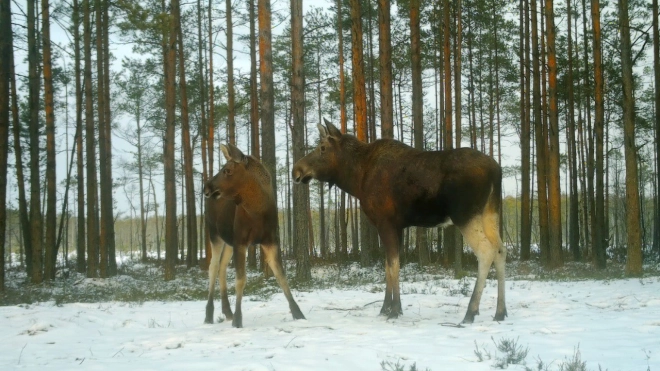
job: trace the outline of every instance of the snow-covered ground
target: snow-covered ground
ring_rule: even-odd
[[[520,349],[529,349],[523,364],[508,365],[513,370],[539,369],[558,370],[575,356],[576,350],[588,370],[660,370],[660,276],[632,279],[565,281],[560,282],[509,278],[506,286],[508,317],[504,322],[493,322],[497,292],[495,280],[489,280],[481,304],[481,313],[472,325],[455,327],[465,312],[475,277],[457,280],[440,275],[402,273],[402,300],[404,315],[395,321],[379,316],[384,283],[359,283],[351,287],[326,285],[317,289],[294,290],[294,295],[307,320],[293,321],[282,293],[248,295],[243,302],[243,329],[234,329],[229,321],[204,325],[205,300],[83,303],[58,304],[54,301],[0,307],[0,369],[68,370],[72,369],[155,370],[351,370],[411,369],[414,364],[418,370],[488,370],[502,364],[506,354],[496,349],[496,343],[515,342]],[[77,286],[105,285],[99,281],[87,279]],[[119,286],[131,280],[121,277],[112,281]],[[222,317],[216,300],[216,318]]]

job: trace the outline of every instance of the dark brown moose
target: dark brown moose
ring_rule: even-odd
[[[308,183],[312,178],[335,185],[360,200],[361,208],[377,229],[386,253],[386,288],[384,301],[380,313],[394,319],[402,314],[399,283],[399,248],[402,242],[403,229],[410,226],[432,227],[441,224],[453,224],[457,226],[478,258],[478,276],[463,323],[472,323],[479,312],[480,299],[490,267],[494,262],[498,283],[498,298],[494,320],[501,321],[507,314],[505,303],[505,270],[506,250],[501,241],[499,233],[499,209],[501,201],[501,168],[493,159],[476,150],[465,148],[442,151],[425,151],[417,150],[395,140],[383,139],[367,144],[350,135],[342,134],[336,127],[326,120],[326,126],[319,125],[320,141],[318,147],[295,164],[292,173],[295,182]]]
[[[216,278],[219,274],[222,310],[227,319],[233,319],[232,326],[242,328],[242,319],[241,302],[246,281],[246,248],[252,244],[260,244],[263,253],[287,299],[294,319],[305,319],[291,293],[278,256],[279,250],[277,243],[277,210],[269,173],[259,161],[251,156],[246,156],[235,146],[229,144],[220,146],[227,162],[214,177],[205,184],[204,195],[209,199],[206,214],[206,224],[212,246],[212,254],[209,270],[209,291],[205,323],[213,323],[214,306],[213,297]],[[236,271],[236,307],[233,315],[228,301],[226,279],[227,266],[235,249],[236,255],[235,261]]]

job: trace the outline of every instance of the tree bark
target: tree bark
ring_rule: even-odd
[[[291,26],[292,48],[292,144],[294,164],[305,155],[305,149],[304,92],[303,35],[302,21],[303,23],[302,0],[291,0]],[[308,247],[310,243],[307,229],[307,204],[309,197],[309,186],[304,184],[293,184],[293,243],[296,256],[296,279],[303,281],[311,280],[311,271]]]
[[[227,42],[226,46],[227,60],[227,88],[228,100],[227,104],[228,112],[227,123],[228,139],[229,143],[236,145],[236,135],[235,112],[235,93],[234,82],[233,59],[233,28],[231,4],[231,0],[226,0],[226,32]]]
[[[640,202],[637,155],[637,150],[635,142],[635,105],[633,87],[633,67],[630,32],[628,0],[619,0],[619,18],[621,34],[621,58],[623,93],[623,113],[624,147],[626,170],[626,212],[627,246],[626,275],[631,276],[642,276],[642,244]]]
[[[77,257],[76,260],[76,271],[80,273],[84,273],[86,269],[85,244],[86,235],[85,230],[85,187],[84,166],[83,153],[84,149],[83,144],[83,120],[82,116],[83,108],[83,90],[80,65],[81,60],[80,41],[80,6],[78,0],[73,0],[73,7],[72,22],[74,45],[74,66],[75,80],[76,102],[76,130],[79,134],[76,140],[76,162],[77,184],[77,217],[76,246]]]
[[[654,98],[655,114],[655,134],[656,144],[655,148],[656,164],[656,187],[660,187],[660,42],[658,0],[652,0],[653,55],[654,78],[655,94]],[[656,256],[660,256],[660,198],[657,191],[656,194],[655,233],[653,246]]]
[[[606,252],[604,202],[604,155],[603,151],[604,143],[604,76],[602,62],[601,29],[600,26],[600,5],[598,0],[591,0],[591,9],[593,26],[594,80],[595,120],[594,125],[596,141],[596,158],[595,169],[596,175],[594,223],[593,241],[594,261],[597,268],[602,269],[606,268]]]
[[[521,0],[521,14],[520,21],[521,45],[520,49],[521,57],[521,75],[520,77],[521,89],[521,198],[520,249],[520,260],[525,261],[530,260],[531,244],[531,192],[530,188],[531,172],[531,150],[530,146],[531,136],[530,116],[529,93],[530,82],[529,49],[529,0]]]
[[[573,50],[572,17],[573,14],[571,0],[567,0],[567,25],[568,47],[568,61],[567,90],[568,96],[568,137],[567,141],[570,149],[569,153],[570,157],[569,161],[572,166],[570,168],[570,204],[569,227],[569,248],[575,261],[581,261],[581,256],[580,252],[579,213],[578,174],[577,149],[575,138],[576,131],[575,118],[575,99],[573,87],[574,82],[573,71]]]
[[[561,207],[560,171],[559,140],[559,124],[557,94],[557,61],[555,45],[554,7],[553,0],[545,0],[546,32],[547,36],[548,96],[549,141],[548,152],[548,200],[549,232],[549,257],[548,266],[553,269],[563,266]]]
[[[262,162],[271,175],[271,182],[275,204],[278,205],[277,194],[277,185],[276,178],[277,172],[274,108],[273,58],[272,51],[271,5],[270,0],[258,0],[258,7],[259,50],[260,62],[260,84],[262,135]],[[265,277],[272,276],[268,266],[263,258],[264,254],[261,254],[261,267]],[[279,248],[279,226],[277,226],[277,243]]]
[[[11,15],[11,4],[10,0],[0,0],[0,57],[0,90],[0,174],[7,174],[8,143],[9,128],[11,65],[9,56],[13,47],[12,42]],[[0,205],[0,257],[2,257],[2,264],[0,264],[0,292],[4,292],[5,288],[5,249],[7,216],[6,209],[6,201],[7,175],[0,178],[0,197],[2,201]]]
[[[181,121],[183,156],[183,165],[185,184],[186,216],[186,222],[187,252],[186,259],[187,267],[191,268],[197,264],[197,219],[195,203],[194,181],[193,174],[193,155],[190,135],[189,114],[185,68],[185,58],[182,29],[181,24],[181,14],[180,5],[178,1],[174,10],[174,14],[178,39],[179,84],[181,103]]]
[[[164,153],[163,157],[164,171],[165,197],[165,268],[164,277],[166,281],[173,280],[175,276],[175,269],[177,257],[178,232],[177,227],[175,161],[175,101],[176,97],[175,86],[176,71],[175,64],[177,33],[174,11],[179,5],[179,0],[170,0],[170,13],[167,18],[170,36],[164,35],[164,58],[165,104],[166,116],[165,120]]]
[[[112,219],[112,204],[108,205],[106,195],[112,192],[111,185],[106,178],[108,173],[106,158],[108,157],[107,148],[107,128],[108,123],[106,119],[105,83],[104,55],[103,39],[104,31],[102,16],[103,12],[103,0],[95,0],[96,30],[96,50],[97,56],[96,60],[97,68],[97,99],[98,133],[100,188],[100,222],[99,229],[100,233],[99,244],[100,253],[99,274],[101,278],[108,278],[108,272],[109,241],[108,218]]]
[[[346,98],[346,93],[344,69],[344,50],[343,39],[342,16],[342,0],[337,0],[337,23],[338,43],[339,65],[339,92],[340,114],[340,122],[341,132],[345,135],[347,127]],[[345,192],[341,190],[340,213],[340,227],[342,250],[344,259],[348,260],[348,227],[347,229],[348,218],[346,210],[346,200],[347,196]],[[384,2],[389,6],[389,1]],[[382,82],[384,77],[380,77]]]
[[[29,124],[30,146],[30,233],[32,252],[32,270],[30,275],[32,283],[41,283],[43,279],[43,235],[41,205],[40,166],[39,162],[40,156],[39,131],[39,96],[40,88],[38,66],[39,60],[36,31],[36,0],[29,0],[27,8],[28,42],[29,86],[29,101],[28,105],[30,113]]]
[[[423,106],[422,66],[421,59],[420,0],[411,0],[409,9],[410,19],[411,49],[412,96],[413,125],[415,149],[424,150]],[[426,238],[426,232],[424,228],[416,227],[416,244],[418,252],[419,264],[422,266],[429,264],[429,253]]]
[[[41,0],[42,16],[43,67],[44,83],[44,96],[46,123],[46,215],[45,222],[46,226],[44,246],[45,253],[44,270],[44,279],[55,280],[56,258],[57,253],[56,244],[56,172],[55,124],[54,109],[53,84],[52,57],[50,34],[50,8],[48,0]]]
[[[382,138],[394,139],[393,118],[392,76],[391,38],[390,19],[390,4],[389,0],[378,0],[379,41],[380,82],[380,95],[381,133]],[[417,6],[419,10],[419,1],[416,0]],[[416,25],[419,26],[419,21]]]

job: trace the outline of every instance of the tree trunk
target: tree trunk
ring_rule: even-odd
[[[600,20],[600,6],[598,0],[591,0],[591,6],[593,29],[594,71],[594,76],[595,120],[594,124],[596,140],[596,162],[595,166],[596,174],[595,205],[593,233],[594,237],[593,241],[594,261],[597,268],[604,269],[606,266],[606,237],[604,207],[604,155],[603,151],[604,143],[604,77],[602,63],[602,54]]]
[[[18,107],[18,101],[17,94],[13,47],[9,51],[11,87],[11,98],[12,128],[15,163],[18,193],[19,218],[21,229],[20,235],[22,240],[20,246],[24,246],[26,274],[31,274],[31,262],[32,260],[30,238],[30,227],[28,213],[29,212],[26,198],[22,149],[20,141],[20,134],[21,130]],[[13,41],[9,44],[13,45]]]
[[[265,167],[271,175],[271,182],[275,203],[277,206],[277,186],[276,177],[277,173],[276,152],[274,106],[273,65],[271,23],[271,5],[270,0],[258,0],[258,7],[259,50],[260,70],[260,84],[262,135],[262,153],[261,160]],[[261,267],[265,277],[272,276],[268,266],[262,257],[261,262]],[[279,226],[276,234],[279,247]]]
[[[567,0],[567,25],[568,47],[568,74],[567,78],[568,108],[568,132],[567,139],[570,157],[569,162],[572,165],[570,169],[570,204],[569,227],[569,248],[572,253],[574,261],[581,261],[581,256],[580,252],[579,213],[578,174],[577,170],[578,166],[577,157],[577,147],[575,139],[576,128],[575,123],[575,99],[573,87],[574,82],[573,75],[573,47],[572,24],[572,17],[573,13],[571,5],[571,0]]]
[[[660,187],[660,41],[658,5],[658,0],[652,0],[652,8],[653,48],[653,55],[654,77],[655,95],[654,99],[655,113],[655,134],[656,144],[655,148],[656,166],[656,187]],[[660,198],[657,191],[656,194],[655,232],[653,247],[656,255],[660,257]]]
[[[529,49],[529,0],[521,0],[521,14],[520,21],[521,45],[520,47],[521,71],[520,79],[521,87],[521,196],[520,249],[520,260],[525,261],[530,260],[531,244],[531,193],[530,189],[531,171],[531,150],[530,146],[531,136],[530,116],[529,93],[530,82]]]
[[[305,155],[304,100],[303,40],[302,25],[303,20],[302,5],[302,0],[291,0],[291,27],[292,49],[292,131],[293,160],[294,164]],[[309,186],[304,184],[293,184],[293,243],[296,256],[296,276],[298,280],[307,281],[311,279],[311,269],[309,259],[309,240],[307,224],[307,204],[309,197]]]
[[[97,102],[99,161],[100,185],[100,223],[99,227],[100,235],[99,243],[100,255],[99,274],[101,278],[108,278],[108,263],[109,243],[108,217],[112,218],[112,204],[108,205],[106,195],[112,192],[111,185],[106,178],[108,169],[106,159],[108,157],[107,150],[107,132],[106,128],[108,124],[109,116],[106,121],[105,110],[106,103],[104,70],[103,65],[104,57],[103,38],[104,30],[102,18],[103,8],[103,0],[95,0],[96,30],[96,50],[97,56],[96,60],[97,68]]]
[[[623,120],[626,173],[626,209],[627,249],[626,272],[627,276],[642,276],[642,238],[640,226],[640,202],[637,156],[637,150],[635,142],[635,105],[633,88],[633,67],[630,32],[628,0],[619,0],[619,18],[621,34],[621,58],[623,93]]]
[[[40,167],[39,164],[40,155],[39,132],[39,96],[40,88],[38,66],[39,60],[36,30],[36,0],[28,0],[28,8],[27,21],[28,29],[28,53],[29,75],[29,104],[30,118],[29,124],[30,146],[30,233],[32,252],[32,271],[30,275],[32,283],[41,283],[43,279],[43,235],[41,205]]]
[[[179,7],[179,0],[171,0],[170,7],[172,14],[168,15],[167,19],[169,30],[169,39],[165,34],[163,39],[164,53],[165,105],[166,115],[165,121],[164,152],[163,158],[164,170],[165,198],[165,270],[164,277],[166,281],[173,280],[175,276],[175,269],[177,257],[177,245],[178,241],[177,220],[175,158],[175,101],[176,97],[175,86],[176,71],[175,62],[177,35],[177,30],[174,11]]]
[[[173,9],[178,37],[179,85],[181,101],[181,121],[183,156],[183,166],[185,182],[186,215],[187,255],[186,263],[189,269],[197,264],[197,219],[195,203],[194,181],[193,174],[193,155],[190,136],[189,113],[186,78],[185,71],[185,57],[183,39],[183,35],[181,25],[181,14],[180,5],[177,0],[177,7]]]
[[[227,42],[226,46],[227,60],[227,88],[228,100],[227,104],[228,112],[227,124],[228,138],[229,143],[236,145],[235,105],[235,97],[233,65],[233,26],[232,19],[231,0],[226,0],[226,32]]]
[[[106,163],[104,177],[105,190],[102,194],[102,199],[105,206],[105,224],[107,243],[108,265],[108,276],[115,276],[117,272],[114,219],[113,204],[113,197],[112,160],[112,135],[111,131],[112,127],[110,83],[109,20],[108,10],[109,8],[109,0],[103,0],[103,12],[102,16],[103,28],[103,33],[104,61],[103,65],[104,71],[104,90],[105,112],[104,116],[106,121],[105,128],[105,138],[106,156],[100,160]]]
[[[553,269],[563,266],[561,210],[560,167],[559,144],[559,124],[557,94],[557,61],[555,45],[554,5],[552,0],[545,0],[546,30],[547,35],[548,77],[548,109],[549,129],[548,133],[549,137],[548,156],[548,200],[549,232],[549,257],[548,266]]]
[[[9,128],[11,65],[9,56],[13,47],[12,42],[11,15],[11,4],[10,0],[0,0],[0,57],[0,96],[0,174],[7,174],[8,140],[9,132]],[[5,249],[7,216],[6,209],[6,201],[7,175],[0,178],[0,197],[3,201],[0,205],[0,257],[2,257],[2,264],[0,264],[0,292],[4,292],[5,288]]]
[[[76,162],[77,184],[77,217],[76,246],[77,257],[76,262],[76,271],[80,273],[84,273],[86,268],[85,247],[85,193],[83,150],[83,129],[82,125],[83,99],[83,91],[80,66],[81,57],[80,52],[80,9],[78,0],[73,0],[73,7],[72,21],[73,25],[74,59],[75,86],[76,96],[76,130],[79,134],[76,140]]]
[[[380,79],[380,96],[381,134],[382,138],[394,138],[393,119],[392,75],[391,42],[390,17],[390,4],[389,0],[378,0],[379,45]],[[417,9],[419,9],[419,1],[416,1],[417,5]],[[419,26],[419,21],[416,25]]]
[[[539,244],[541,252],[547,251],[548,235],[547,227],[548,223],[547,198],[546,187],[546,167],[545,150],[547,146],[546,134],[543,125],[541,110],[541,90],[540,57],[537,4],[537,0],[531,0],[531,11],[532,17],[531,21],[532,33],[532,50],[533,104],[534,110],[533,110],[535,130],[536,146],[537,190],[539,225],[540,232],[539,237]]]
[[[424,150],[423,106],[422,66],[421,60],[420,19],[420,0],[410,0],[410,21],[411,43],[411,62],[412,84],[412,106],[415,149]],[[426,241],[426,233],[424,228],[418,227],[416,230],[416,245],[418,250],[419,264],[422,266],[429,264],[429,253]]]

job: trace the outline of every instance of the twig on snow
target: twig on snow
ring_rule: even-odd
[[[27,342],[22,348],[20,353],[19,356],[18,362],[17,365],[20,365],[20,363],[23,351],[27,345]]]

